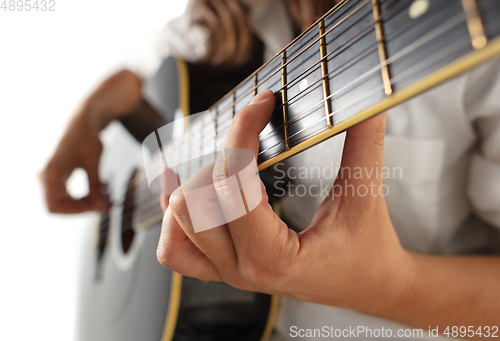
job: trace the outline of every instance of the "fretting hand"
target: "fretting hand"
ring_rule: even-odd
[[[209,230],[195,233],[183,191],[184,185],[171,196],[165,213],[157,255],[163,265],[184,275],[210,281],[222,281],[241,289],[282,295],[308,301],[352,308],[369,312],[390,309],[404,293],[409,280],[408,254],[401,247],[389,217],[384,197],[380,195],[355,196],[330,194],[318,209],[308,229],[298,234],[290,229],[273,211],[268,202],[264,185],[260,183],[262,199],[257,207],[240,218]],[[385,126],[385,114],[381,114],[347,130],[342,168],[364,167],[373,169],[383,164],[383,146]],[[233,120],[224,144],[224,148],[245,148],[257,155],[259,146],[259,134],[270,119],[274,106],[274,97],[270,90],[257,95],[248,107],[239,112]],[[371,173],[371,177],[362,179],[338,178],[335,188],[339,191],[346,186],[382,186],[381,171]],[[229,165],[218,161],[213,172],[216,192],[220,202],[227,201],[228,191],[222,186],[217,186],[218,177]],[[204,176],[205,168],[188,181]]]

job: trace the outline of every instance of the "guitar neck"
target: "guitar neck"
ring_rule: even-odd
[[[185,134],[163,145],[163,156],[168,155],[167,165],[174,165],[182,183],[202,167],[214,161],[234,115],[246,106],[257,93],[269,88],[275,92],[277,101],[271,121],[260,134],[260,148],[258,156],[259,171],[339,133],[358,123],[392,107],[454,77],[475,66],[500,54],[500,0],[451,0],[429,1],[399,0],[343,0],[274,57],[247,78],[190,124]]]

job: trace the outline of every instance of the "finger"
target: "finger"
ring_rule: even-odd
[[[201,169],[173,193],[170,198],[169,204],[169,208],[182,229],[193,243],[197,246],[199,250],[207,256],[218,270],[231,271],[236,269],[236,255],[233,243],[224,221],[219,205],[212,180],[213,164]]]
[[[275,98],[273,92],[270,90],[264,90],[253,98],[249,105],[236,114],[232,121],[224,141],[223,148],[243,148],[252,151],[257,159],[260,140],[259,139],[259,135],[266,125],[270,121],[275,104]]]
[[[160,202],[162,210],[165,214],[165,212],[168,206],[168,202],[170,198],[170,195],[162,195],[160,198]]]
[[[221,212],[213,181],[215,180],[212,176],[214,171],[212,164],[212,168],[205,167],[185,183],[170,199],[169,205],[176,219],[184,231],[198,248],[219,268],[229,272],[237,267],[236,251],[230,234],[225,225],[226,220]],[[264,108],[267,116],[258,116],[249,121],[253,126],[244,128],[246,134],[249,130],[257,136],[270,119],[274,105],[274,94],[270,91],[265,91],[256,97],[253,103],[258,102],[259,98],[264,100]],[[232,142],[228,145],[241,145],[252,151],[254,158],[258,151],[259,141],[242,136],[240,139],[241,143]],[[235,138],[234,127],[234,122],[239,120],[239,113],[233,121],[226,138],[226,142]],[[249,141],[248,145],[242,144]]]
[[[275,101],[273,91],[266,90],[255,97],[249,106],[239,112],[233,120],[230,127],[223,146],[223,157],[216,162],[214,173],[214,183],[218,199],[225,214],[231,212],[240,211],[244,212],[236,220],[228,219],[227,225],[236,248],[239,261],[247,256],[262,257],[267,251],[279,249],[281,247],[293,249],[298,247],[298,238],[275,214],[268,202],[263,184],[255,173],[256,161],[259,145],[259,135],[269,121],[274,109]],[[247,165],[248,158],[245,151],[249,152],[253,157],[252,163]],[[240,208],[235,207],[239,203]],[[286,249],[280,249],[286,252]]]
[[[341,165],[336,179],[332,189],[318,209],[313,219],[313,224],[317,223],[329,215],[335,207],[339,207],[335,204],[337,198],[344,200],[347,205],[342,205],[344,211],[357,212],[373,206],[372,198],[379,197],[383,193],[382,182],[382,170],[384,159],[384,152],[383,147],[385,135],[385,130],[386,114],[382,113],[356,125],[348,129],[344,146]],[[352,210],[352,205],[358,206]]]
[[[179,186],[180,181],[178,177],[172,169],[168,168],[164,168],[160,176],[161,196],[160,201],[163,213],[165,212],[168,206],[168,202],[170,197],[170,194],[174,192]]]
[[[66,190],[66,182],[72,170],[64,171],[49,164],[43,172],[39,175],[43,186],[48,210],[52,213],[63,213],[68,214],[77,213],[81,213],[89,210],[90,208],[89,200],[86,198],[76,200],[69,195]]]
[[[348,129],[343,152],[341,167],[338,178],[344,180],[347,184],[351,184],[355,186],[365,185],[369,185],[374,182],[381,183],[381,169],[383,165],[384,152],[383,147],[384,143],[386,114],[382,113]],[[354,176],[354,172],[358,172],[358,176]]]
[[[198,249],[195,244],[191,241],[172,214],[171,210],[167,207],[163,220],[161,233],[157,251],[157,257],[160,263],[164,266],[183,275],[209,281],[221,281],[220,277],[217,272],[214,266],[207,256]]]
[[[87,173],[89,184],[89,195],[85,198],[88,202],[89,210],[100,210],[104,209],[110,205],[109,201],[105,193],[104,194],[105,185],[100,181],[98,169],[99,167],[99,157],[94,161],[89,161],[91,162],[83,167]]]

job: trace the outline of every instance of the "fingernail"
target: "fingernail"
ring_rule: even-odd
[[[267,89],[259,93],[255,96],[253,98],[250,103],[251,104],[255,104],[263,101],[269,97],[270,95],[274,95],[274,94],[271,90]]]

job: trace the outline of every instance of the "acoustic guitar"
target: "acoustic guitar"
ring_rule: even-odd
[[[142,141],[164,125],[180,117],[187,117],[183,135],[172,137],[170,142],[157,148],[179,164],[175,169],[182,184],[201,167],[214,161],[219,141],[223,141],[233,116],[248,104],[253,96],[265,89],[273,90],[278,100],[271,120],[260,136],[258,166],[263,179],[272,165],[342,132],[356,124],[436,86],[500,54],[500,0],[343,0],[274,57],[259,67],[261,59],[252,57],[247,65],[236,70],[190,63],[170,58],[166,59],[155,76],[144,84],[142,102],[135,115],[122,119],[122,125],[116,125],[115,140],[105,144],[102,174],[110,185],[109,197],[114,204],[110,211],[102,213],[90,243],[86,243],[80,304],[78,336],[80,340],[107,341],[267,340],[271,334],[278,305],[278,297],[238,290],[222,283],[209,283],[185,277],[164,268],[158,263],[155,253],[160,233],[162,214],[158,194],[150,188],[143,167]],[[188,115],[202,111],[196,120],[190,120]],[[257,43],[256,54],[262,56],[262,46]],[[215,127],[215,136],[207,130],[209,126]]]

